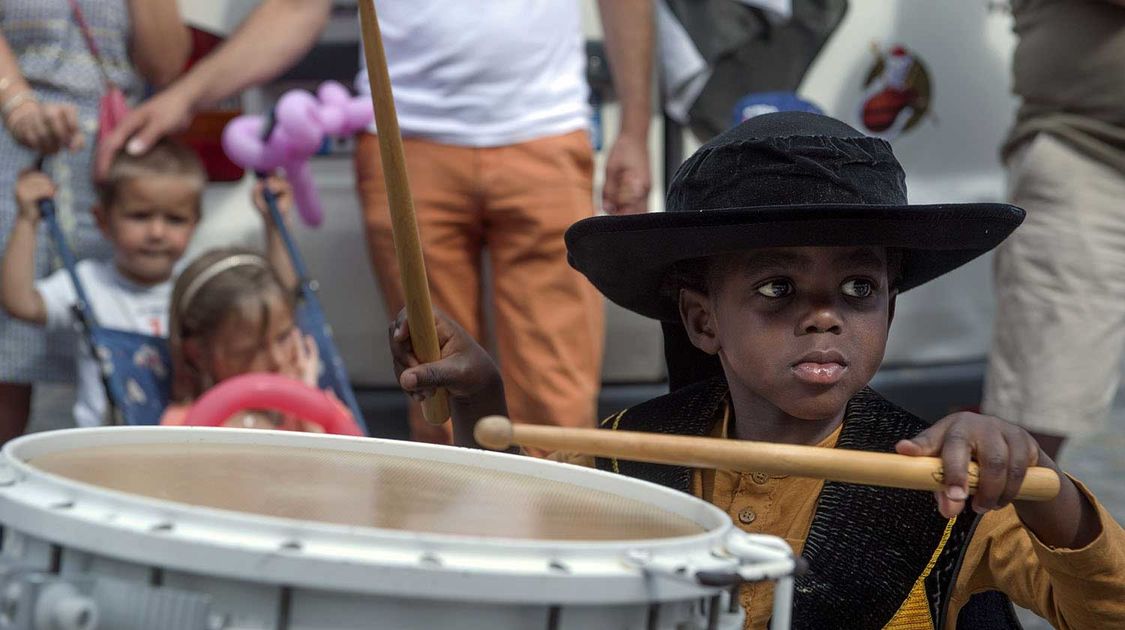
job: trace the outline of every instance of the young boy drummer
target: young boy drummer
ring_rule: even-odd
[[[903,172],[886,141],[866,137],[839,121],[811,114],[783,113],[755,117],[703,146],[675,173],[665,213],[591,218],[574,225],[566,235],[572,263],[612,300],[645,316],[679,323],[697,356],[671,354],[677,373],[716,374],[608,418],[602,428],[801,444],[942,457],[947,486],[934,494],[736,471],[708,471],[555,453],[556,459],[596,466],[690,492],[726,510],[740,528],[784,537],[808,562],[808,572],[796,580],[794,628],[919,628],[998,629],[1019,627],[1007,598],[1066,628],[1125,628],[1125,532],[1079,483],[1063,475],[1060,494],[1050,502],[1012,501],[1029,466],[1056,467],[1024,430],[1003,420],[971,413],[956,413],[929,426],[867,388],[882,359],[897,294],[946,273],[996,246],[1022,221],[1023,210],[1002,204],[907,206]],[[455,323],[438,316],[442,360],[421,366],[412,354],[404,315],[391,327],[392,346],[402,387],[417,399],[447,387],[459,444],[472,445],[471,428],[479,417],[504,411],[502,385],[492,360]],[[767,624],[770,584],[743,587],[748,628]],[[969,459],[981,465],[978,493],[967,496]]]

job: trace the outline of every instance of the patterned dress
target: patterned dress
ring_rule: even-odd
[[[92,177],[93,145],[96,135],[99,100],[104,90],[101,75],[65,0],[0,0],[0,31],[19,60],[22,73],[40,101],[69,103],[78,107],[80,125],[87,139],[85,148],[76,154],[61,152],[47,161],[46,169],[59,188],[56,199],[61,224],[78,258],[111,256],[111,248],[98,231],[91,210],[96,200]],[[0,382],[27,383],[46,381],[73,381],[75,340],[67,335],[46,334],[42,328],[15,321],[0,311]],[[112,79],[134,102],[141,92],[142,82],[128,58],[130,19],[127,0],[78,0]],[[5,247],[17,210],[12,190],[18,173],[34,163],[36,156],[0,128],[0,247]],[[36,278],[47,276],[59,265],[44,228],[40,232],[36,258]]]

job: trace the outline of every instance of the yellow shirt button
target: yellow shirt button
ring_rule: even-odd
[[[759,473],[753,473],[752,476],[753,482],[762,486],[768,482],[770,477],[765,473]]]
[[[752,510],[747,508],[740,511],[738,515],[739,521],[743,524],[749,524],[753,522],[756,518],[756,513]]]

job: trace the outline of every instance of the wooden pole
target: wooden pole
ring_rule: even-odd
[[[405,163],[405,158],[381,35],[373,0],[359,0],[362,39],[375,114],[381,156],[392,223],[392,230],[414,353],[423,363],[439,360],[440,355],[425,267]],[[441,390],[422,404],[425,419],[432,424],[439,425],[449,419],[449,406],[446,392]]]
[[[476,441],[487,448],[503,451],[513,445],[551,450],[567,451],[626,460],[695,467],[798,476],[861,484],[920,490],[937,490],[942,488],[942,463],[939,458],[782,444],[635,432],[514,424],[500,416],[490,416],[479,421],[474,431]],[[1028,470],[1017,499],[1026,500],[1051,500],[1059,493],[1059,478],[1053,470],[1045,467],[1035,467]],[[974,494],[979,480],[977,464],[971,462],[969,473],[969,492]]]

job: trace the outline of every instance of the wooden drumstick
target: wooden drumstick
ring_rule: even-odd
[[[440,349],[437,337],[425,267],[405,163],[405,158],[379,26],[373,0],[359,0],[362,39],[373,103],[383,169],[392,223],[392,232],[404,295],[411,338],[416,356],[423,362],[432,362],[440,359]],[[449,405],[446,391],[440,390],[422,404],[424,416],[429,423],[439,426],[449,418]]]
[[[860,484],[922,490],[942,489],[942,461],[935,457],[917,457],[895,454],[772,443],[634,432],[515,424],[502,416],[490,416],[480,420],[473,431],[478,444],[490,449],[503,450],[513,445],[571,452],[643,462],[799,476]],[[1023,500],[1051,500],[1059,493],[1060,483],[1056,471],[1043,467],[1035,467],[1028,470],[1017,498]],[[975,493],[978,481],[978,466],[971,462],[969,473],[969,493]]]

